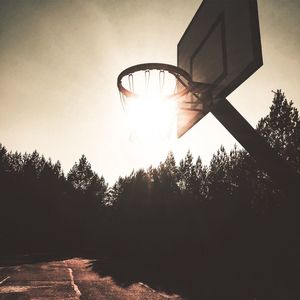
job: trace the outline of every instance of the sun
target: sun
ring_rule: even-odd
[[[172,100],[159,97],[150,97],[139,98],[128,101],[126,111],[128,128],[131,141],[159,146],[163,143],[171,140],[176,139],[177,127],[177,103]]]
[[[177,139],[177,103],[169,99],[163,99],[159,97],[144,98],[131,99],[127,102],[126,113],[127,125],[129,142],[131,146],[132,155],[134,155],[136,163],[135,168],[145,168],[158,165],[172,148]]]
[[[174,139],[176,139],[177,131],[177,101],[167,96],[173,93],[176,87],[176,81],[173,75],[157,70],[151,70],[151,77],[149,71],[141,71],[135,72],[134,80],[129,76],[127,86],[124,84],[129,90],[134,90],[136,97],[126,97],[126,109],[125,109],[130,140],[136,142],[157,147]]]

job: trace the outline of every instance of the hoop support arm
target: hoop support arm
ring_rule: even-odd
[[[294,202],[299,200],[298,198],[300,194],[300,175],[291,167],[287,163],[284,159],[280,157],[274,149],[268,144],[264,138],[260,136],[257,132],[229,102],[226,98],[219,99],[210,109],[211,112],[218,120],[249,153],[258,163],[282,189],[288,198]]]

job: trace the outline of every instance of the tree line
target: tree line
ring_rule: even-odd
[[[164,288],[180,287],[178,292],[197,298],[195,286],[202,285],[202,296],[207,299],[216,283],[220,288],[215,294],[236,293],[237,300],[247,290],[248,295],[259,295],[264,299],[264,293],[271,293],[274,282],[280,282],[279,290],[289,289],[289,293],[299,293],[299,288],[293,285],[296,268],[294,263],[298,254],[299,243],[295,236],[300,224],[281,211],[288,198],[245,151],[236,147],[227,153],[222,145],[213,156],[208,166],[203,164],[200,157],[194,158],[190,152],[177,164],[172,153],[156,167],[134,171],[128,176],[120,177],[110,188],[104,178],[93,171],[84,154],[65,176],[59,163],[47,160],[35,150],[32,154],[10,153],[0,144],[0,220],[2,253],[45,251],[91,251],[95,254],[117,258],[119,262],[124,258],[130,265],[124,267],[131,274],[114,273],[115,279],[124,280],[142,278],[158,288],[164,283]],[[288,164],[300,173],[300,120],[298,111],[280,89],[274,92],[273,101],[268,115],[260,119],[256,129]],[[113,272],[101,265],[102,271]]]

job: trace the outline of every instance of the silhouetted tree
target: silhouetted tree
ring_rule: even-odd
[[[1,181],[5,180],[4,179],[4,176],[8,173],[12,171],[9,164],[9,160],[7,151],[5,147],[0,144],[0,187],[1,185]]]
[[[182,191],[186,193],[186,196],[190,195],[190,197],[193,193],[193,187],[196,180],[196,177],[195,168],[193,164],[193,157],[190,151],[188,151],[185,157],[185,158],[180,161],[179,166],[178,172],[179,174],[179,186],[181,190]]]
[[[226,197],[232,193],[232,183],[230,180],[228,172],[229,172],[230,160],[228,155],[225,149],[222,145],[215,155],[213,155],[212,159],[210,163],[207,178],[208,182],[209,196],[210,199],[217,199]]]
[[[281,90],[277,90],[274,94],[273,102],[270,108],[270,111],[268,115],[260,120],[257,127],[258,132],[262,135],[277,152],[293,166],[299,170],[300,170],[300,119],[298,111],[293,105],[293,102],[287,100],[285,94]]]
[[[23,166],[24,162],[23,157],[21,153],[17,152],[14,153],[10,152],[8,156],[8,160],[10,168],[13,174],[18,175],[16,174],[21,174],[22,170],[23,170]]]
[[[157,168],[157,172],[153,172],[154,178],[154,183],[156,186],[159,190],[160,197],[160,201],[164,201],[166,204],[170,201],[174,201],[179,194],[179,190],[178,181],[179,177],[178,170],[174,156],[172,152],[169,152],[165,161],[159,164]]]
[[[94,175],[94,173],[91,168],[91,164],[87,161],[87,158],[83,155],[82,155],[77,164],[76,162],[69,172],[67,176],[67,179],[76,190],[79,190],[84,192],[88,190],[88,189],[92,183]]]
[[[207,199],[208,190],[207,181],[207,167],[203,165],[202,161],[200,157],[198,157],[195,164],[195,182],[193,182],[193,189],[194,193],[196,196],[197,200],[198,200],[202,201]]]
[[[87,194],[95,198],[98,202],[103,204],[107,192],[108,186],[103,176],[99,177],[98,174],[94,173],[89,184],[86,190]]]
[[[44,157],[39,155],[37,151],[36,150],[31,154],[25,154],[23,157],[23,173],[24,177],[31,181],[33,180],[37,180],[39,177],[41,172],[44,167],[45,163],[45,159]]]

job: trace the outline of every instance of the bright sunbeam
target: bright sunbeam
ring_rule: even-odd
[[[172,140],[176,138],[177,122],[177,103],[173,100],[168,100],[157,98],[141,98],[128,101],[126,110],[127,112],[127,119],[131,140],[146,144],[151,144],[157,146],[164,142]]]
[[[177,104],[175,99],[171,99],[165,96],[174,94],[176,83],[174,76],[166,72],[162,72],[158,70],[152,70],[151,74],[143,71],[139,71],[134,74],[134,82],[131,84],[134,85],[134,92],[139,96],[137,97],[127,98],[126,105],[126,111],[130,140],[136,142],[153,147],[159,147],[166,142],[170,142],[176,139],[177,129]],[[128,85],[127,89],[131,89]],[[126,87],[126,82],[124,84]]]

